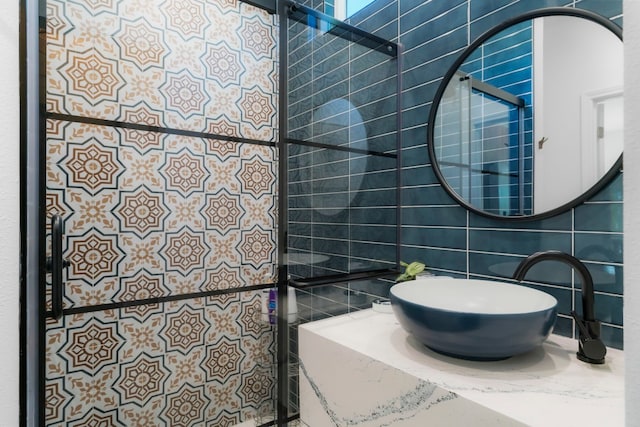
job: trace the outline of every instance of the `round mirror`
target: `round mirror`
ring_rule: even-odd
[[[531,219],[551,216],[577,205],[593,195],[611,180],[622,167],[623,125],[623,50],[621,29],[607,19],[589,12],[570,8],[548,8],[514,18],[487,32],[466,49],[445,76],[436,94],[429,118],[428,147],[434,170],[446,190],[464,206],[485,216],[504,218]]]

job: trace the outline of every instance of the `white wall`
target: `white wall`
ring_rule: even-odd
[[[601,176],[598,172],[597,143],[595,136],[595,115],[592,122],[583,124],[584,114],[581,102],[583,95],[593,95],[615,88],[621,90],[623,83],[622,67],[623,59],[623,45],[615,34],[603,26],[587,20],[563,16],[541,18],[536,20],[534,26],[535,71],[534,108],[535,125],[534,130],[535,181],[534,212],[547,211],[574,199],[594,185]],[[581,134],[583,125],[593,134],[593,139]],[[548,139],[543,148],[539,148],[537,142],[543,137]]]
[[[0,143],[0,276],[0,375],[0,426],[18,426],[19,394],[19,232],[19,58],[18,45],[19,2],[15,0],[1,0],[0,5],[0,50],[2,57],[0,64],[0,131],[2,136]]]
[[[626,372],[626,425],[635,427],[640,426],[640,338],[640,262],[640,192],[640,120],[640,80],[637,75],[640,68],[640,0],[624,0],[623,6],[624,14],[625,76],[625,108],[624,187],[624,313],[624,329]]]

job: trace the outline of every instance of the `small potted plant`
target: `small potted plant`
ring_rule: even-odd
[[[398,283],[411,280],[415,280],[417,275],[421,274],[425,269],[425,264],[420,262],[415,261],[408,264],[400,260],[400,266],[405,267],[405,271],[396,278],[396,283]]]

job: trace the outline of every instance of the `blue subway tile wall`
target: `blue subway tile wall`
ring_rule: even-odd
[[[555,249],[571,253],[586,263],[595,280],[597,313],[603,320],[602,332],[606,345],[623,349],[622,308],[623,304],[622,213],[623,202],[621,173],[605,188],[582,205],[556,216],[535,221],[511,222],[483,217],[467,211],[450,198],[438,182],[432,170],[426,144],[427,120],[434,96],[447,70],[470,43],[489,29],[505,20],[536,8],[565,6],[585,9],[599,14],[622,26],[622,0],[546,0],[538,2],[505,0],[487,2],[483,0],[458,0],[449,2],[408,0],[377,0],[348,21],[353,25],[403,45],[402,101],[402,161],[401,258],[406,261],[422,260],[437,274],[509,281],[515,265],[531,252]],[[559,300],[560,313],[554,333],[571,336],[576,333],[574,324],[568,313],[573,309],[580,310],[580,281],[565,264],[550,262],[531,268],[524,284],[549,292]],[[394,224],[395,214],[392,209],[371,209],[364,207],[351,211],[351,220],[377,224]],[[355,307],[344,302],[345,295],[339,293],[336,301],[328,290],[322,297],[350,309]],[[381,282],[370,295],[386,295],[390,282]],[[367,293],[367,284],[359,284],[359,292]],[[333,315],[334,310],[325,309],[322,315]],[[311,308],[307,320],[316,318]],[[531,130],[531,122],[527,120],[525,129]],[[361,201],[372,204],[365,195]]]
[[[426,262],[436,273],[449,274],[456,272],[464,276],[503,280],[508,280],[518,262],[525,256],[535,251],[555,249],[570,253],[585,261],[596,282],[596,306],[603,323],[603,335],[608,345],[623,348],[621,318],[623,297],[622,280],[622,191],[621,176],[616,177],[611,184],[584,204],[566,213],[542,220],[525,222],[506,222],[478,216],[459,207],[447,205],[446,194],[438,185],[434,186],[429,163],[403,162],[403,177],[408,177],[403,183],[402,257],[408,261],[416,259]],[[580,309],[580,298],[574,296],[580,292],[580,283],[568,267],[559,263],[546,263],[541,267],[533,268],[528,275],[526,283],[547,291],[556,296],[560,303],[560,317],[555,332],[571,336],[575,329],[568,315],[571,309]],[[485,2],[478,0],[464,2],[468,15],[458,19],[458,28],[467,31],[469,35],[468,43],[493,26],[506,19],[540,6],[524,1]],[[423,93],[422,106],[430,110],[434,91],[449,66],[443,64],[438,70],[440,79],[424,77],[420,67],[403,70],[403,93]],[[450,20],[440,33],[445,40],[451,35],[451,55],[441,52],[433,54],[426,49],[420,53],[425,63],[442,60],[451,64],[460,52],[459,39]],[[621,1],[585,1],[567,4],[595,11],[617,23],[621,21]],[[414,152],[427,139],[413,129],[426,126],[427,114],[419,122],[413,118],[409,123],[405,121],[404,135],[416,134],[417,141],[405,135],[403,151]],[[406,33],[399,33],[399,42],[420,46],[428,41],[427,36],[421,42],[413,29],[402,25],[402,14],[399,25]],[[458,232],[440,233],[425,233],[423,228],[427,223],[430,228],[439,222],[432,217],[445,218],[439,228]],[[419,6],[425,21],[429,19],[429,9],[436,7],[429,2]],[[452,251],[460,242],[459,232],[464,233],[467,239],[466,247],[459,251]],[[543,6],[567,6],[566,1],[547,1]],[[452,212],[458,212],[459,219],[454,222]],[[423,182],[420,182],[420,171],[424,171]],[[447,12],[434,9],[435,15]],[[450,19],[459,15],[450,12]],[[458,2],[451,8],[460,8]]]

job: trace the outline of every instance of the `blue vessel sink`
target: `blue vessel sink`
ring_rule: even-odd
[[[541,345],[550,334],[555,324],[557,311],[557,300],[547,293],[523,286],[486,280],[435,278],[402,282],[391,287],[390,296],[393,312],[403,328],[430,349],[454,357],[473,360],[500,360],[529,351]]]

